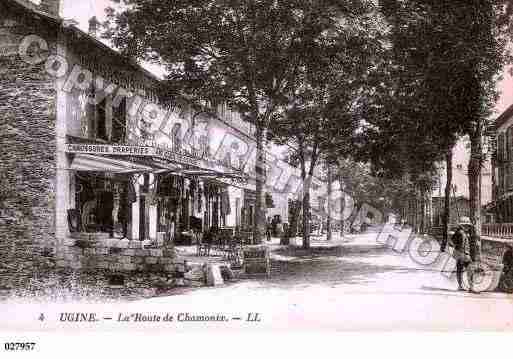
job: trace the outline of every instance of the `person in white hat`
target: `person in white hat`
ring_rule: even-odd
[[[458,285],[458,290],[463,290],[463,272],[466,267],[470,264],[471,260],[469,255],[466,250],[466,244],[468,241],[468,235],[464,228],[465,224],[464,223],[460,223],[457,228],[451,239],[451,241],[454,247],[453,256],[456,261],[456,273]]]
[[[473,271],[469,266],[471,263],[476,262],[478,254],[478,242],[474,225],[469,220],[460,222],[457,230],[451,239],[453,243],[454,247],[453,255],[456,260],[456,271],[459,290],[463,290],[462,283],[464,269],[468,270],[469,286],[469,291],[475,293],[473,286]]]

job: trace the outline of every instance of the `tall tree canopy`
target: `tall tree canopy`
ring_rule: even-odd
[[[215,103],[225,102],[256,126],[257,154],[256,169],[256,222],[255,235],[259,241],[264,231],[265,219],[264,215],[265,205],[262,191],[264,183],[264,163],[263,140],[266,130],[273,115],[287,107],[290,97],[300,83],[307,61],[316,49],[331,47],[344,33],[345,24],[340,18],[350,19],[367,14],[372,3],[364,0],[325,1],[297,0],[278,1],[272,0],[221,0],[211,1],[177,0],[116,0],[124,5],[119,11],[109,9],[106,36],[125,54],[142,59],[163,63],[169,72],[166,93],[172,98],[182,95]]]
[[[310,46],[300,80],[295,92],[289,95],[288,108],[282,113],[276,115],[271,124],[270,138],[279,143],[292,144],[294,149],[291,154],[300,169],[303,182],[303,244],[305,248],[309,246],[310,185],[316,167],[321,159],[330,166],[353,151],[353,139],[362,119],[363,108],[367,105],[365,94],[367,90],[369,78],[382,51],[383,35],[381,26],[374,8],[369,5],[367,12],[351,18],[341,13],[337,19],[341,26]]]
[[[474,217],[478,218],[477,181],[482,163],[481,138],[496,97],[495,84],[503,64],[509,60],[504,46],[509,23],[503,1],[474,0],[470,1],[456,1],[380,0],[380,7],[389,25],[390,52],[388,58],[383,58],[382,73],[377,78],[375,99],[379,104],[380,111],[370,114],[369,119],[370,124],[364,132],[362,150],[363,157],[371,160],[377,169],[391,176],[409,176],[415,178],[424,178],[435,170],[435,162],[444,158],[447,162],[448,178],[446,189],[446,199],[450,190],[451,150],[459,136],[468,134],[474,144],[470,172],[470,194]]]

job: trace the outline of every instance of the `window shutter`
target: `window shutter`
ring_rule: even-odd
[[[502,195],[504,190],[503,183],[504,185],[504,173],[502,165],[498,167],[498,177],[497,182],[499,195]]]
[[[509,153],[510,155],[511,149],[511,143],[510,139],[511,135],[511,128],[509,128],[506,130],[504,156],[504,161],[509,162],[510,160]]]
[[[508,140],[508,161],[511,162],[513,161],[513,127],[511,127],[507,129],[509,130],[508,135],[507,142]]]
[[[122,98],[122,99],[118,106],[113,106],[112,134],[112,142],[122,144],[126,142],[126,134],[127,112],[127,103],[126,98]]]
[[[104,99],[97,105],[96,110],[96,138],[102,139],[103,140],[108,140],[107,117],[107,101],[108,100]]]
[[[510,184],[509,165],[507,163],[504,166],[504,189],[505,193],[509,188]]]
[[[502,166],[502,162],[504,161],[504,133],[502,132],[500,133],[499,134],[497,144],[497,159],[499,163],[499,166]]]
[[[509,165],[511,164],[509,162],[506,168],[506,172],[508,173],[508,185],[507,189],[508,191],[512,189],[513,187],[513,177],[511,171],[513,170],[513,166]]]

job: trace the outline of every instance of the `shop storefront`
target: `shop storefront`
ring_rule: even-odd
[[[193,234],[206,231],[213,227],[237,226],[237,215],[233,213],[241,198],[234,200],[230,195],[232,191],[229,185],[220,181],[224,177],[235,178],[242,175],[227,171],[221,172],[219,165],[211,165],[196,159],[186,158],[179,154],[168,154],[161,156],[163,152],[151,146],[137,146],[82,144],[70,144],[66,145],[70,163],[70,187],[72,202],[68,213],[71,231],[99,237],[135,240],[149,240],[158,242],[171,241],[177,244],[190,244]],[[168,158],[181,161],[173,161]]]

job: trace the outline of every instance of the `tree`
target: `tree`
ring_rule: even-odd
[[[353,213],[358,213],[362,206],[365,204],[369,205],[378,210],[384,215],[389,212],[394,212],[401,213],[404,203],[411,191],[411,183],[406,183],[401,180],[384,178],[372,172],[372,164],[358,162],[350,158],[338,160],[336,171],[336,176],[343,185],[346,193],[351,196],[354,203],[354,209]],[[350,222],[355,218],[348,218]]]
[[[504,10],[503,1],[497,1],[473,0],[469,6],[463,8],[455,6],[454,15],[465,10],[464,22],[466,26],[460,25],[460,31],[459,36],[464,47],[464,51],[460,56],[461,63],[467,64],[465,74],[467,105],[465,114],[468,120],[466,131],[470,138],[471,150],[468,169],[470,210],[470,219],[476,228],[477,235],[481,236],[481,173],[484,160],[483,141],[484,132],[489,123],[490,116],[497,97],[496,87],[503,65],[509,61],[509,56],[506,46],[506,38],[509,30],[507,24],[503,22]],[[469,36],[470,31],[474,36]]]
[[[333,164],[329,162],[327,164],[327,215],[326,224],[327,236],[326,238],[329,242],[332,238],[332,203],[333,181]]]
[[[105,35],[124,54],[146,60],[165,64],[168,74],[164,92],[172,100],[184,95],[189,99],[207,101],[213,104],[226,103],[241,114],[243,119],[254,124],[256,128],[257,157],[255,169],[256,183],[255,230],[254,234],[257,241],[261,241],[265,228],[264,175],[264,156],[263,143],[266,131],[273,116],[288,105],[291,93],[295,91],[299,77],[311,52],[311,45],[315,43],[318,49],[331,44],[323,40],[329,32],[340,27],[337,18],[345,14],[352,16],[365,10],[364,1],[325,1],[293,0],[285,1],[263,0],[218,0],[214,1],[186,0],[117,0],[125,5],[121,10],[108,10]]]
[[[316,96],[313,96],[311,100],[306,104],[298,105],[288,111],[282,118],[274,120],[271,128],[270,135],[273,140],[278,143],[293,143],[294,149],[290,155],[292,163],[300,168],[301,174],[301,190],[299,194],[302,204],[302,224],[303,248],[309,248],[310,223],[310,192],[314,171],[325,145],[322,141],[325,139],[326,129],[326,122],[336,122],[336,118],[325,118],[320,110],[318,106],[314,105]]]
[[[471,159],[469,165],[469,191],[471,207],[471,219],[480,231],[480,191],[479,180],[483,160],[482,145],[483,130],[486,126],[496,95],[495,86],[501,66],[509,59],[505,47],[505,39],[510,20],[511,3],[504,7],[505,1],[474,0],[469,2],[411,1],[382,0],[381,4],[384,12],[392,25],[392,43],[400,56],[396,56],[396,62],[405,69],[404,73],[416,81],[415,98],[421,103],[425,103],[429,132],[434,134],[441,151],[445,152],[445,158],[447,169],[447,180],[445,194],[444,234],[446,237],[449,212],[452,171],[452,149],[457,138],[467,133],[471,140]]]
[[[357,137],[356,142],[355,158],[358,162],[371,164],[369,170],[373,177],[386,182],[393,181],[410,185],[402,187],[411,199],[425,198],[430,190],[428,183],[432,183],[436,168],[434,164],[441,159],[440,150],[435,133],[430,128],[427,105],[419,92],[418,80],[406,74],[405,68],[398,56],[394,54],[392,46],[389,51],[382,59],[374,76],[371,96],[367,96],[367,102],[366,111],[363,116],[365,120]],[[405,216],[408,208],[407,202],[401,201],[405,208],[402,212]]]
[[[475,25],[482,17],[471,9],[478,6],[479,1],[468,4],[453,2],[406,0],[408,1],[382,0],[379,5],[390,26],[389,38],[390,44],[389,56],[382,61],[382,73],[376,84],[379,114],[371,113],[369,117],[370,126],[363,137],[364,158],[371,159],[375,167],[390,176],[401,177],[407,175],[421,191],[420,198],[425,198],[425,193],[429,192],[436,161],[445,160],[447,171],[444,224],[446,237],[449,216],[452,170],[452,149],[459,136],[468,133],[471,121],[473,91],[481,92],[482,88],[471,80],[475,69],[469,71],[470,60],[480,58],[489,59],[490,37],[485,35],[475,39]],[[494,66],[485,65],[489,70]]]
[[[361,120],[362,109],[366,104],[364,95],[368,77],[381,50],[381,29],[377,25],[372,5],[365,12],[356,17],[345,17],[339,15],[338,20],[342,25],[328,33],[321,39],[309,45],[308,58],[300,85],[297,90],[291,97],[291,107],[272,121],[270,136],[277,143],[292,143],[294,148],[292,157],[300,167],[302,183],[303,247],[309,249],[310,192],[312,177],[319,160],[324,159],[329,165],[335,163],[339,158],[347,156],[353,149],[353,139]]]

